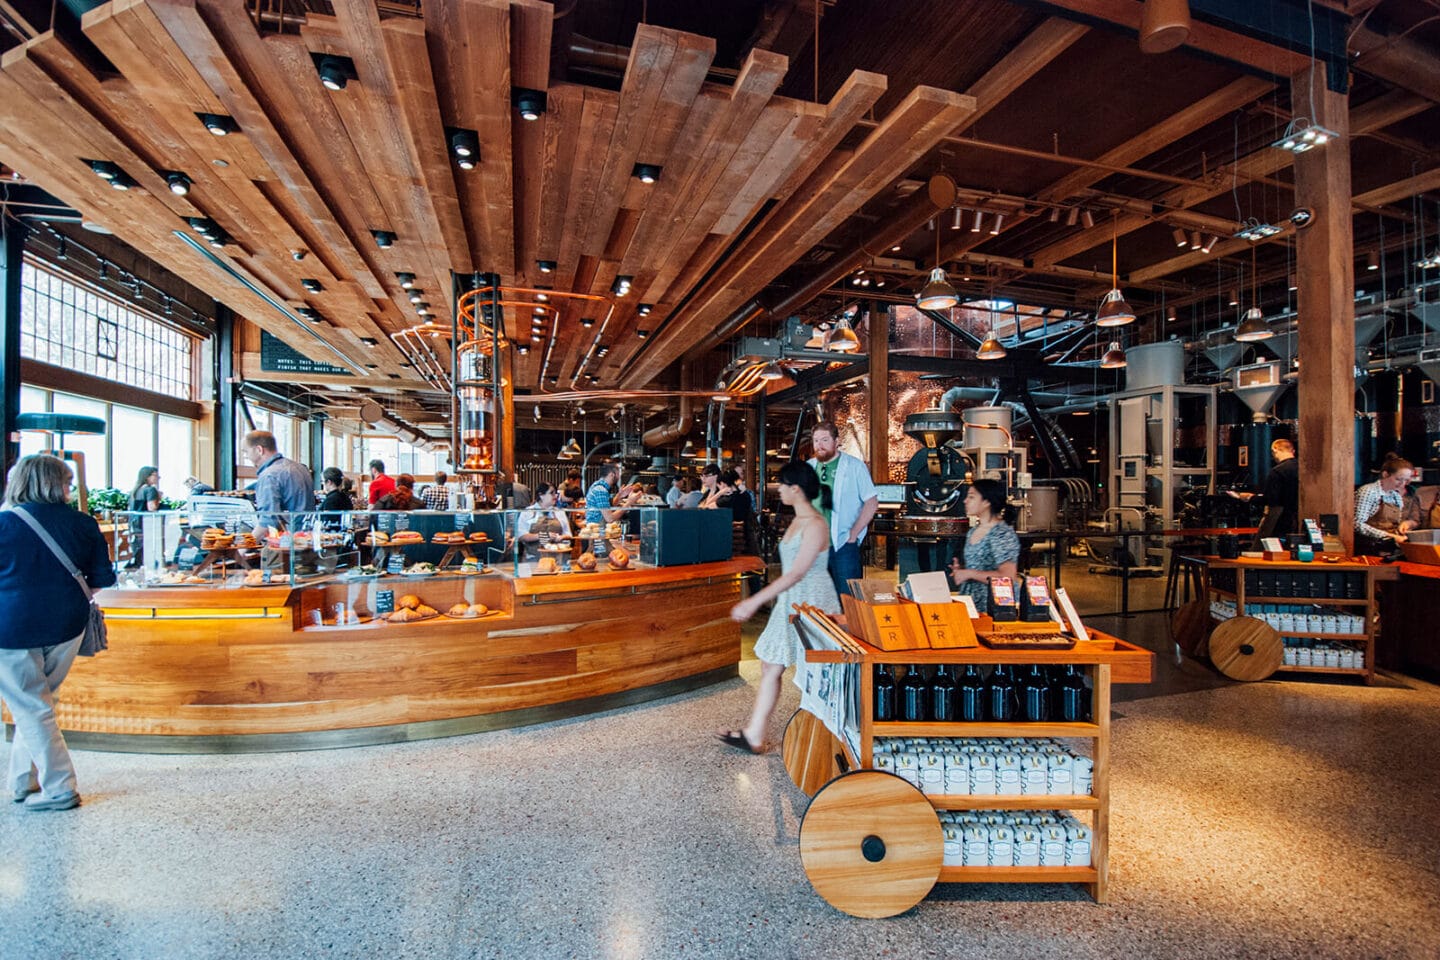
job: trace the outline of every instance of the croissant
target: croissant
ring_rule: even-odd
[[[457,603],[448,610],[446,615],[453,618],[472,618],[478,614],[472,612],[472,608],[468,605],[464,603]]]
[[[438,616],[438,611],[436,608],[422,604],[411,611],[419,618],[425,618]]]
[[[421,606],[422,602],[418,596],[414,595],[405,595],[400,598],[398,603],[401,608],[413,610]]]
[[[482,616],[488,613],[488,608],[482,603],[470,604],[470,610],[474,616]]]

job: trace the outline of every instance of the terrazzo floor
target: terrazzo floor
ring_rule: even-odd
[[[887,920],[862,921],[838,913],[814,894],[799,863],[797,833],[806,798],[789,782],[777,753],[755,758],[717,746],[710,734],[747,711],[759,667],[747,660],[739,679],[669,700],[532,728],[411,744],[292,754],[187,757],[76,753],[86,805],[68,814],[26,814],[7,802],[0,813],[0,959],[39,958],[422,957],[426,958],[923,957],[1045,958],[1240,957],[1434,958],[1440,955],[1440,830],[1440,688],[1402,677],[1370,689],[1339,683],[1223,684],[1208,668],[1164,654],[1163,619],[1155,615],[1102,625],[1163,651],[1154,688],[1121,688],[1115,716],[1111,903],[1095,906],[1078,887],[1059,885],[945,885],[907,914]],[[788,680],[775,731],[797,702]]]

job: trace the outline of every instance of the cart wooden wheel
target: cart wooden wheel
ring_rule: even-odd
[[[806,710],[798,709],[787,724],[783,736],[781,752],[785,767],[793,782],[808,796],[812,796],[822,787],[841,772],[837,758],[841,751],[840,743],[818,718]]]
[[[1192,657],[1203,657],[1206,653],[1206,636],[1211,624],[1211,614],[1208,601],[1204,599],[1192,601],[1177,608],[1172,615],[1170,623],[1172,639],[1185,654]]]
[[[938,816],[928,799],[915,787],[895,774],[863,769],[836,777],[816,794],[802,820],[800,830],[800,854],[808,878],[819,895],[838,910],[856,917],[880,918],[898,915],[922,901],[938,881],[943,855],[943,835]]]
[[[1278,632],[1267,623],[1257,618],[1245,616],[1237,616],[1222,623],[1212,632],[1209,642],[1209,651],[1212,662],[1221,673],[1235,680],[1254,681],[1266,679],[1282,666],[1283,658],[1283,642]]]

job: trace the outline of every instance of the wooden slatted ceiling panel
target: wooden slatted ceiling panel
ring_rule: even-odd
[[[682,310],[671,316],[660,341],[628,369],[621,385],[643,384],[696,343],[696,330],[712,330],[888,183],[902,176],[911,165],[975,112],[975,98],[931,88],[918,87],[843,161],[822,167],[803,187],[778,207],[727,262],[725,269],[705,284]]]
[[[609,340],[614,346],[602,372],[617,377],[645,345],[635,334],[635,329],[653,329],[715,263],[737,231],[750,221],[767,198],[779,195],[780,185],[813,172],[886,88],[883,76],[856,72],[827,107],[774,97],[737,145],[734,140],[736,125],[725,122],[738,111],[748,111],[752,106],[730,96],[711,118],[696,110],[691,119],[705,124],[682,135],[681,144],[696,143],[685,155],[692,158],[677,189],[670,221],[656,220],[660,240],[650,261],[635,274],[641,295],[632,297]],[[654,313],[641,319],[632,312],[637,302],[654,302]],[[693,200],[703,192],[707,201],[697,206]],[[650,244],[636,243],[643,253]]]
[[[549,128],[552,124],[564,125],[559,117],[553,91],[546,115],[538,122],[523,122],[512,127],[512,149],[517,252],[516,275],[522,285],[533,287],[549,281],[538,274],[535,262],[542,258],[538,250],[542,212],[550,198],[544,183],[547,166],[555,161],[550,148]],[[554,9],[548,3],[526,0],[512,4],[511,17],[514,26],[511,50],[512,80],[517,87],[542,90],[548,85]]]
[[[441,116],[448,126],[475,130],[479,134],[481,165],[473,172],[479,176],[458,178],[457,183],[476,265],[512,278],[515,273],[515,239],[512,195],[511,20],[509,3],[502,0],[430,0],[425,7],[425,31],[436,73]]]

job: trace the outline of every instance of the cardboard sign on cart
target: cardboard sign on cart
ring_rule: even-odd
[[[930,647],[940,649],[958,649],[978,646],[978,640],[967,607],[951,599],[948,576],[943,570],[938,572],[910,574],[903,587],[916,606]]]

